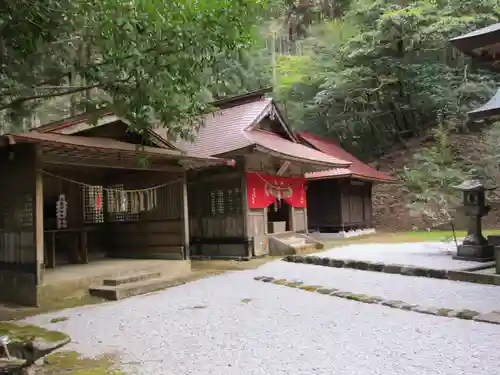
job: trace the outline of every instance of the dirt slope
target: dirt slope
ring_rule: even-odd
[[[405,148],[395,149],[374,163],[381,171],[386,172],[398,179],[397,183],[392,185],[380,184],[375,185],[373,191],[373,203],[374,225],[378,230],[397,231],[411,230],[415,227],[421,229],[429,228],[429,223],[425,223],[419,218],[412,217],[407,207],[410,202],[410,196],[401,180],[400,175],[404,167],[411,165],[413,155],[420,150],[422,146],[429,146],[433,140],[428,136],[427,138],[414,139],[407,143]],[[482,157],[481,138],[481,133],[453,134],[450,139],[452,146],[458,156],[472,166],[475,160]],[[500,202],[490,202],[492,209],[490,213],[483,221],[485,228],[500,228]],[[458,227],[466,227],[463,218],[457,218],[456,223]]]

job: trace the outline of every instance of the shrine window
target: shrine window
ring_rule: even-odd
[[[104,218],[103,199],[104,190],[103,186],[95,185],[83,185],[83,217],[84,223],[95,224],[104,222]]]
[[[106,197],[107,213],[108,221],[113,222],[122,222],[139,221],[139,212],[133,212],[138,210],[134,207],[140,205],[140,202],[136,203],[137,197],[125,191],[123,184],[117,184],[113,185],[110,185]],[[152,192],[156,195],[156,190]],[[119,191],[123,189],[123,192]],[[156,200],[154,200],[155,204]]]

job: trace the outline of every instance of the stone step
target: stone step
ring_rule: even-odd
[[[161,276],[161,272],[140,272],[121,276],[117,277],[109,278],[103,280],[103,285],[108,286],[115,286],[143,281],[155,278],[159,278]]]
[[[140,281],[113,286],[108,285],[96,286],[90,288],[89,291],[90,295],[113,301],[120,300],[125,298],[157,291],[171,286],[175,278],[171,277],[160,277],[156,278],[150,279]]]

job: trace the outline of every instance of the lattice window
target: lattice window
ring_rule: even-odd
[[[84,185],[83,188],[83,214],[85,223],[104,223],[104,216],[103,201],[104,191],[103,186],[99,186],[95,185],[94,186]]]
[[[241,213],[241,190],[238,188],[234,188],[230,189],[219,189],[210,191],[209,196],[209,203],[210,213],[212,216],[228,214],[237,214]]]
[[[131,194],[124,191],[122,192],[118,190],[124,190],[124,184],[117,184],[109,186],[109,189],[114,189],[107,191],[106,201],[108,217],[108,221],[117,222],[139,221],[139,212],[135,212],[136,210],[137,202],[139,193],[135,194]]]

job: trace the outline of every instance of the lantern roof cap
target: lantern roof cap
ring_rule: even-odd
[[[496,188],[497,187],[493,185],[488,182],[483,182],[482,180],[478,179],[470,179],[462,182],[461,184],[454,186],[455,189],[466,192],[478,191],[495,190]]]

